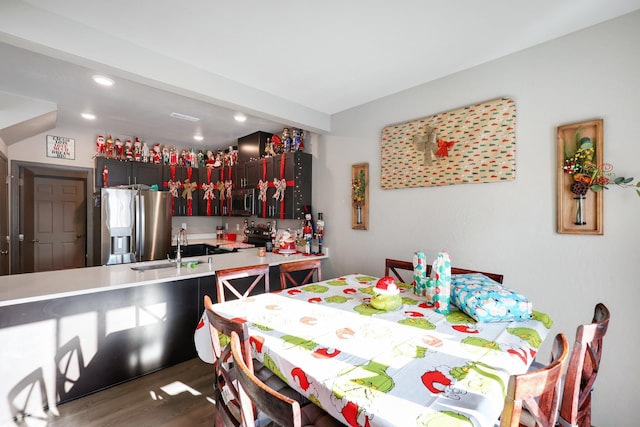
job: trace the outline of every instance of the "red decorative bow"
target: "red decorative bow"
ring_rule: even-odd
[[[436,155],[440,157],[447,157],[448,155],[448,149],[452,148],[454,144],[454,140],[449,142],[438,139],[437,142],[439,148],[436,152]]]

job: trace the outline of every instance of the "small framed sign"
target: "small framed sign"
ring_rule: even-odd
[[[50,135],[47,135],[46,139],[47,149],[47,157],[51,157],[55,158],[64,159],[75,160],[75,140],[76,139]]]

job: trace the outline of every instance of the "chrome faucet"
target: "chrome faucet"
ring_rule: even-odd
[[[178,267],[180,267],[181,263],[181,247],[182,245],[187,246],[188,244],[187,236],[185,228],[181,228],[177,234],[176,237],[176,243],[177,245],[175,262],[176,261]]]

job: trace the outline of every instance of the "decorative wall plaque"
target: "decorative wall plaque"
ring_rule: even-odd
[[[515,132],[516,112],[515,101],[508,98],[500,98],[408,122],[385,127],[382,132],[381,157],[381,188],[386,189],[447,185],[469,183],[482,183],[514,180],[516,168],[515,157]]]

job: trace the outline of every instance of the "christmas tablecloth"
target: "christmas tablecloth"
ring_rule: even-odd
[[[440,314],[427,307],[423,297],[415,296],[410,286],[400,284],[403,300],[402,308],[393,312],[381,312],[368,305],[377,277],[355,274],[281,291],[214,305],[214,309],[223,316],[248,321],[251,344],[256,357],[288,383],[346,425],[353,426],[493,426],[501,413],[509,375],[525,372],[548,333],[552,323],[547,315],[536,311],[532,320],[516,322],[478,323],[452,306],[449,314]]]

